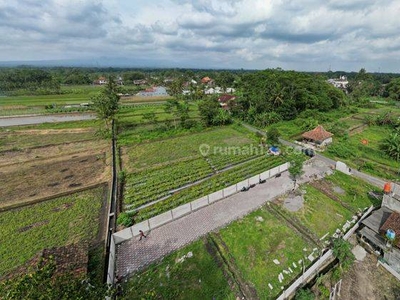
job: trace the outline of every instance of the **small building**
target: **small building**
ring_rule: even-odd
[[[201,81],[202,84],[207,84],[211,81],[213,80],[209,77],[207,76],[201,79]]]
[[[103,85],[107,84],[108,81],[107,80],[104,76],[102,76],[100,77],[92,83],[95,85]]]
[[[136,85],[145,85],[147,84],[147,80],[143,79],[139,80],[133,80],[133,84]]]
[[[364,219],[361,223],[362,227],[357,234],[360,239],[372,250],[379,254],[383,259],[382,265],[386,268],[389,268],[396,273],[399,278],[400,276],[400,242],[399,238],[400,234],[400,186],[395,185],[394,192],[383,195],[382,206],[377,210],[372,212],[371,215]],[[388,233],[394,234],[392,239],[388,238]]]
[[[325,130],[323,126],[322,125],[318,125],[317,127],[310,131],[308,131],[302,134],[303,139],[307,142],[310,142],[319,146],[325,146],[331,143],[332,143],[332,138],[333,134]]]
[[[349,83],[346,76],[341,76],[338,78],[333,79],[329,79],[326,81],[335,87],[341,89],[346,90]]]
[[[166,88],[161,86],[156,86],[158,87],[152,87],[140,92],[135,95],[140,96],[144,96],[148,97],[161,96],[168,96],[168,94]]]
[[[230,105],[231,107],[232,102],[236,100],[236,96],[235,95],[223,94],[218,98],[218,102],[219,102],[221,107],[225,109],[229,109]]]

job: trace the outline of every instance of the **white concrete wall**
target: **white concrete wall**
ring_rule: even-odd
[[[250,178],[249,179],[249,185],[256,184],[260,183],[259,182],[259,178],[260,179],[259,175],[255,175],[257,176],[254,176]]]
[[[150,220],[146,220],[142,222],[134,225],[131,228],[132,236],[136,236],[139,235],[139,230],[143,230],[141,231],[146,232],[150,230],[149,221]]]
[[[279,172],[279,166],[271,169],[270,170],[270,177],[272,177],[278,174]]]
[[[108,265],[107,280],[107,284],[114,284],[115,278],[115,263],[116,259],[115,252],[115,243],[113,237],[111,237],[110,246],[109,260]]]
[[[236,193],[237,192],[237,188],[236,185],[232,185],[234,186],[230,186],[226,188],[225,187],[223,194],[224,192],[224,197],[227,197],[232,195]]]
[[[172,214],[171,210],[156,216],[149,219],[150,228],[152,229],[160,226],[172,221]]]
[[[248,179],[245,180],[238,183],[237,183],[236,187],[237,185],[237,190],[240,191],[243,187],[247,187],[249,186],[249,182]]]
[[[350,175],[351,175],[350,170],[349,172],[349,168],[345,163],[338,161],[336,163],[336,170],[337,170],[345,174]]]
[[[216,192],[215,192],[209,195],[209,203],[211,203],[219,200],[223,198],[224,198],[223,193],[223,191],[221,190]]]
[[[191,212],[191,203],[187,203],[187,204],[182,205],[172,210],[172,215],[174,219],[185,215]]]
[[[261,181],[262,180],[266,180],[270,178],[270,171],[268,171],[270,170],[266,171],[260,174]]]
[[[198,199],[192,202],[192,210],[196,210],[200,208],[208,205],[209,204],[208,200],[208,196],[204,196],[204,197]]]

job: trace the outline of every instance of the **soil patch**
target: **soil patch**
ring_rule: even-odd
[[[334,186],[333,189],[334,192],[340,194],[345,194],[345,189],[344,191],[341,187],[337,186]]]
[[[381,266],[376,267],[377,259],[373,254],[368,254],[362,262],[355,262],[349,272],[344,275],[342,282],[341,296],[340,299],[347,300],[359,299],[380,300],[394,300],[400,298],[400,282]]]
[[[0,208],[4,208],[10,206],[40,199],[67,192],[72,192],[78,188],[94,185],[98,183],[107,182],[110,178],[110,165],[104,152],[103,154],[80,156],[73,158],[63,157],[55,159],[43,160],[40,164],[31,162],[21,164],[6,166],[1,168],[0,185]]]
[[[303,208],[304,203],[304,199],[303,196],[296,196],[290,195],[284,200],[283,205],[284,207],[291,212],[296,212]]]

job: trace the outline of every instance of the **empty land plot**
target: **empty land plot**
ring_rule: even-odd
[[[142,96],[128,96],[126,97],[122,97],[120,101],[122,105],[123,104],[137,103],[146,102],[150,102],[148,103],[154,102],[165,101],[173,99],[173,97],[169,96],[154,96],[150,97]]]
[[[281,292],[281,287],[290,283],[297,275],[301,274],[302,266],[302,261],[299,265],[299,260],[305,261],[305,265],[311,264],[309,260],[305,259],[305,255],[309,255],[313,248],[299,233],[294,231],[281,219],[279,219],[266,210],[266,208],[262,208],[235,222],[220,230],[220,236],[222,239],[221,247],[225,248],[226,254],[234,263],[237,266],[238,272],[249,285],[255,288],[259,299],[275,299],[277,295]],[[284,277],[283,282],[279,281],[278,277],[281,272]],[[271,290],[268,284],[274,288]]]
[[[11,165],[2,167],[0,181],[0,208],[17,205],[24,203],[38,200],[42,198],[78,189],[107,181],[110,173],[106,165],[106,153],[100,153],[96,155],[88,155],[84,156],[74,155],[70,157],[62,157],[54,159],[28,162],[24,163]]]
[[[70,155],[75,154],[80,156],[84,156],[89,154],[93,154],[105,152],[108,146],[107,141],[101,140],[94,140],[90,141],[74,142],[50,146],[32,148],[28,148],[12,151],[6,151],[0,152],[0,166],[4,166],[23,162],[45,160],[51,158]]]
[[[335,197],[339,198],[341,201],[355,210],[362,210],[372,205],[376,206],[380,206],[380,201],[376,199],[369,196],[368,193],[371,191],[377,191],[378,189],[364,181],[355,177],[349,176],[340,172],[336,172],[333,174],[328,176],[320,181],[328,183],[327,187],[328,193],[330,193]]]
[[[94,129],[68,129],[64,130],[46,129],[33,129],[31,130],[6,130],[0,131],[0,152],[30,148],[61,144],[71,142],[83,141],[96,139]]]
[[[290,213],[294,216],[303,224],[316,234],[319,238],[323,237],[327,232],[332,234],[348,220],[352,219],[353,213],[344,207],[338,202],[334,201],[322,192],[315,188],[309,185],[307,185],[301,188],[306,192],[304,196],[304,206],[299,211]]]
[[[101,187],[89,190],[54,199],[36,204],[0,213],[0,278],[7,273],[29,261],[34,255],[45,248],[61,246],[84,241],[90,244],[98,237],[99,231],[99,220],[102,208],[105,202],[106,191],[106,187]]]
[[[162,262],[154,264],[144,271],[133,275],[125,285],[123,299],[226,299],[236,299],[236,298],[217,263],[208,252],[203,241],[199,240],[180,250],[164,258]]]

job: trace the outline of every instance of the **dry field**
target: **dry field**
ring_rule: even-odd
[[[107,141],[94,139],[92,129],[72,129],[47,130],[36,130],[14,131],[2,133],[3,141],[3,149],[0,153],[0,210],[40,201],[52,197],[88,188],[108,181],[110,177],[110,151]]]

